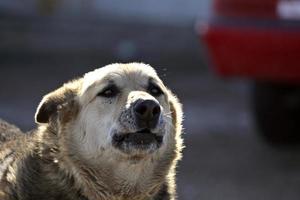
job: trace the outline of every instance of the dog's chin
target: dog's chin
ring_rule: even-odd
[[[113,135],[112,142],[113,146],[124,153],[133,155],[146,154],[150,154],[154,152],[161,147],[163,140],[163,136],[159,134],[153,133],[149,130],[145,129],[143,130],[131,133],[116,133]]]

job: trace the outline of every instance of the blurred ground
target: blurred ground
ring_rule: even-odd
[[[0,35],[1,40],[0,51],[0,117],[16,124],[24,130],[28,130],[34,127],[33,118],[35,110],[43,95],[56,88],[64,82],[97,67],[116,61],[128,62],[134,60],[147,62],[156,67],[161,77],[178,95],[184,105],[185,117],[185,138],[186,148],[184,152],[184,158],[179,167],[178,188],[180,200],[299,200],[300,196],[300,159],[298,150],[282,149],[277,149],[269,147],[258,138],[251,114],[251,108],[250,83],[241,81],[226,81],[213,76],[203,63],[202,52],[194,33],[193,27],[177,27],[164,25],[140,24],[110,20],[70,19],[61,20],[56,18],[42,17],[34,21],[30,18],[17,19],[12,17],[7,18],[3,15],[0,19],[1,30]]]

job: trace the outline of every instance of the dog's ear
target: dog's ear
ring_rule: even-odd
[[[60,88],[44,96],[38,107],[35,115],[35,119],[36,123],[49,123],[49,122],[51,118],[56,116],[58,112],[58,110],[61,106],[69,101],[72,101],[75,97],[77,93],[78,89],[77,85],[79,85],[75,82],[71,82],[67,84],[66,84]]]

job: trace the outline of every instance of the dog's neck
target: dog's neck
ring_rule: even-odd
[[[48,159],[52,159],[52,162],[56,164],[61,171],[68,176],[72,176],[74,180],[74,187],[78,188],[87,199],[104,200],[144,200],[153,199],[153,196],[157,195],[165,182],[167,171],[174,157],[169,157],[169,160],[154,159],[151,156],[143,158],[121,159],[111,160],[108,162],[105,158],[99,159],[99,165],[90,165],[82,158],[76,158],[75,155],[70,155],[63,144],[59,143],[57,139],[58,135],[52,133],[57,130],[44,129],[40,137],[40,147],[43,151],[43,154],[48,154],[44,156]],[[51,146],[54,144],[58,144],[58,146]],[[53,152],[54,147],[57,151]],[[47,143],[41,142],[42,141],[47,141]]]
[[[90,166],[85,163],[80,159],[76,160],[65,155],[61,155],[60,150],[56,154],[52,154],[49,156],[49,150],[43,146],[44,154],[48,154],[45,158],[52,160],[51,165],[56,166],[67,176],[73,177],[74,181],[74,185],[87,199],[104,200],[119,200],[123,199],[138,200],[147,200],[152,198],[160,189],[164,182],[164,178],[154,174],[155,166],[150,159],[145,159],[137,161],[124,161],[108,164],[104,164],[100,167]],[[54,147],[48,147],[48,149],[53,148]]]
[[[155,175],[155,167],[150,158],[148,159],[140,160],[139,162],[125,161],[117,162],[113,164],[109,164],[101,165],[101,168],[87,166],[85,163],[76,162],[76,167],[79,172],[78,176],[76,179],[84,190],[84,194],[90,199],[112,200],[116,199],[120,199],[143,200],[150,199],[159,191],[161,187],[164,182],[164,177],[160,177]]]

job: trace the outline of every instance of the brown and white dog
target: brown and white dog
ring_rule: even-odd
[[[2,142],[0,149],[0,200],[172,200],[176,199],[175,169],[177,162],[181,157],[181,151],[184,145],[181,136],[182,109],[177,99],[158,77],[153,68],[148,65],[140,63],[130,63],[128,64],[112,64],[85,74],[82,78],[66,83],[61,87],[45,96],[38,107],[35,118],[38,125],[37,129],[28,134],[23,134],[15,127],[0,121],[0,138]]]

